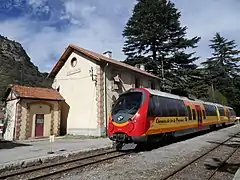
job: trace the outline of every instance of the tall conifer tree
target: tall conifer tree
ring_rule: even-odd
[[[125,41],[123,48],[123,51],[127,58],[125,62],[131,65],[142,64],[146,65],[146,70],[151,72],[156,75],[162,77],[164,76],[166,80],[165,82],[171,86],[182,86],[183,87],[187,84],[190,71],[184,71],[187,69],[196,69],[194,62],[199,57],[193,57],[194,53],[187,53],[184,51],[188,48],[195,48],[201,37],[194,37],[190,39],[186,38],[186,33],[187,27],[181,27],[180,20],[180,12],[175,7],[174,3],[166,0],[138,0],[138,1],[134,8],[132,16],[128,21],[124,29],[123,34]]]
[[[217,90],[222,93],[227,97],[229,102],[231,102],[236,101],[232,98],[235,96],[232,96],[238,92],[235,91],[240,89],[234,85],[238,83],[239,82],[237,82],[239,78],[239,65],[240,55],[239,57],[240,52],[237,48],[237,46],[234,40],[229,40],[220,35],[220,33],[216,33],[212,40],[210,40],[211,44],[209,46],[212,50],[212,57],[209,58],[204,62],[201,64],[205,66],[206,71],[208,74],[208,79],[207,83],[212,86]]]

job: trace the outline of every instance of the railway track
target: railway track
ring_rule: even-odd
[[[78,158],[60,162],[50,164],[46,165],[42,165],[34,167],[27,168],[9,173],[8,174],[0,175],[0,179],[29,179],[33,180],[38,179],[46,179],[51,176],[65,172],[75,169],[84,167],[90,165],[96,164],[105,161],[119,157],[124,156],[132,152],[121,152],[114,150],[106,150],[102,153],[99,153],[94,155]]]
[[[178,175],[188,168],[190,168],[191,165],[193,165],[199,161],[201,161],[201,159],[208,156],[212,152],[213,152],[218,149],[218,148],[223,146],[232,139],[236,137],[238,136],[236,135],[240,135],[240,133],[237,133],[235,134],[224,141],[215,146],[201,155],[197,157],[183,165],[178,168],[166,176],[161,179],[164,180],[170,180],[171,178],[176,179],[181,179]],[[208,174],[209,175],[205,178],[203,179],[209,180],[213,179],[213,178],[221,167],[226,163],[237,150],[239,150],[240,146],[240,143],[238,146],[233,148],[235,150],[231,150],[231,152],[216,166],[214,170],[211,170],[211,172],[206,174]],[[204,174],[204,172],[201,173]]]

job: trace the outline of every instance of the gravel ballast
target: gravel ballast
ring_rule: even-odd
[[[234,141],[238,139],[238,137],[235,138],[235,137],[230,140],[224,143],[224,145],[221,145],[216,149],[207,154],[195,162],[191,164],[183,170],[174,175],[171,179],[172,180],[199,180],[208,179],[215,171],[219,166],[221,162],[223,162],[233,153],[236,148],[233,146],[235,145]],[[215,177],[219,176],[219,174],[217,170],[216,174],[213,175],[212,180],[214,176]],[[240,143],[238,143],[238,147],[239,145]],[[221,171],[221,169],[218,170]]]
[[[214,177],[211,179],[214,180],[222,179],[227,180],[233,180],[235,174],[240,166],[240,160],[239,162],[240,156],[240,150],[238,149],[229,159],[218,171]],[[237,143],[240,143],[239,139]]]
[[[91,167],[79,170],[75,170],[68,173],[62,174],[55,179],[73,180],[77,179],[86,180],[96,180],[94,179],[102,180],[111,179],[116,180],[149,179],[154,179],[158,180],[176,169],[180,166],[213,147],[218,143],[220,143],[236,133],[240,131],[239,125],[235,125],[230,127],[211,132],[207,134],[183,141],[172,144],[150,151],[145,152],[141,152],[137,154],[133,154],[120,159],[117,159],[112,162],[99,165],[100,166]]]

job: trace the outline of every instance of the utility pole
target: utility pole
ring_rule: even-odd
[[[214,102],[215,102],[215,93],[213,83],[211,83],[212,94]]]
[[[161,62],[161,67],[162,81],[162,87],[164,87],[164,72],[163,61],[163,57],[162,55]]]

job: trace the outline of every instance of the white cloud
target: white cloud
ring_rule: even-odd
[[[70,16],[71,16],[76,19],[84,18],[87,19],[91,16],[92,16],[96,9],[96,7],[94,6],[90,6],[92,5],[85,4],[80,1],[67,1],[64,3],[66,14]]]
[[[114,29],[109,24],[106,20],[102,19],[97,20],[87,28],[82,28],[73,25],[68,27],[63,31],[59,31],[55,28],[49,27],[42,28],[39,32],[35,34],[31,30],[31,23],[26,19],[20,19],[15,21],[5,22],[4,26],[0,25],[0,31],[4,34],[11,34],[8,38],[19,40],[22,44],[28,53],[34,63],[39,66],[41,70],[48,71],[50,66],[53,66],[57,59],[53,60],[49,59],[50,55],[56,54],[60,57],[61,54],[66,46],[71,43],[76,44],[83,47],[91,49],[98,52],[102,52],[106,50],[106,49],[110,49],[114,52],[119,52],[119,48],[122,44],[121,40],[117,34],[115,34]],[[121,53],[117,53],[113,55],[117,58],[121,58],[122,57]],[[99,31],[100,27],[104,27],[104,31]],[[12,31],[5,30],[3,29],[12,29]]]
[[[37,32],[35,30],[37,25],[37,22],[31,20],[26,17],[21,18],[2,22],[0,22],[0,32],[12,39],[19,41],[23,46],[26,50],[34,63],[38,66],[40,70],[45,71],[51,70],[52,66],[56,63],[57,59],[51,59],[49,58],[56,54],[58,59],[68,44],[72,43],[97,52],[101,53],[106,50],[112,50],[114,58],[122,60],[124,57],[121,51],[121,47],[123,43],[123,39],[121,36],[121,27],[119,28],[113,25],[111,21],[104,17],[95,15],[95,8],[86,4],[81,4],[81,6],[78,4],[74,4],[70,5],[66,2],[65,18],[68,18],[71,22],[73,21],[77,22],[65,27],[61,30],[47,25],[44,27],[40,26]],[[80,7],[82,8],[75,8]]]
[[[182,25],[188,26],[187,35],[188,37],[201,36],[201,40],[199,44],[199,48],[197,50],[197,55],[202,57],[200,61],[204,60],[207,57],[211,56],[211,51],[208,46],[215,33],[218,32],[222,35],[230,40],[236,40],[236,43],[240,44],[240,38],[238,34],[240,28],[240,24],[238,20],[240,13],[239,9],[240,5],[239,1],[233,0],[219,0],[215,1],[203,0],[199,1],[195,0],[190,1],[188,0],[180,0],[182,1],[175,0],[171,0],[181,12],[182,17],[181,18]]]
[[[43,71],[49,71],[64,51],[68,44],[72,43],[80,46],[100,53],[106,50],[113,50],[113,57],[120,60],[125,59],[122,50],[123,42],[122,31],[128,18],[130,17],[133,6],[136,2],[135,0],[123,0],[119,1],[105,0],[98,1],[88,0],[65,0],[61,6],[62,10],[58,7],[55,9],[46,4],[46,0],[28,0],[29,4],[35,12],[45,11],[46,6],[51,14],[50,20],[42,22],[30,19],[29,15],[27,16],[0,22],[0,30],[1,34],[15,40],[20,42],[26,50],[34,63]],[[208,44],[213,35],[217,31],[222,32],[227,38],[234,39],[240,43],[240,38],[238,35],[240,25],[237,20],[240,14],[237,8],[239,5],[234,5],[234,0],[207,1],[207,0],[198,1],[180,0],[182,1],[172,0],[182,12],[181,22],[189,27],[188,32],[188,36],[192,37],[197,35],[203,37],[196,54],[205,57],[209,55],[209,51]],[[64,19],[70,21],[70,24],[59,29],[50,25]],[[56,3],[58,1],[47,1]],[[51,58],[56,56],[56,60]]]
[[[31,8],[32,8],[33,12],[38,13],[48,13],[50,10],[50,8],[47,4],[47,0],[27,0],[27,2]],[[16,0],[18,1],[20,0]]]

